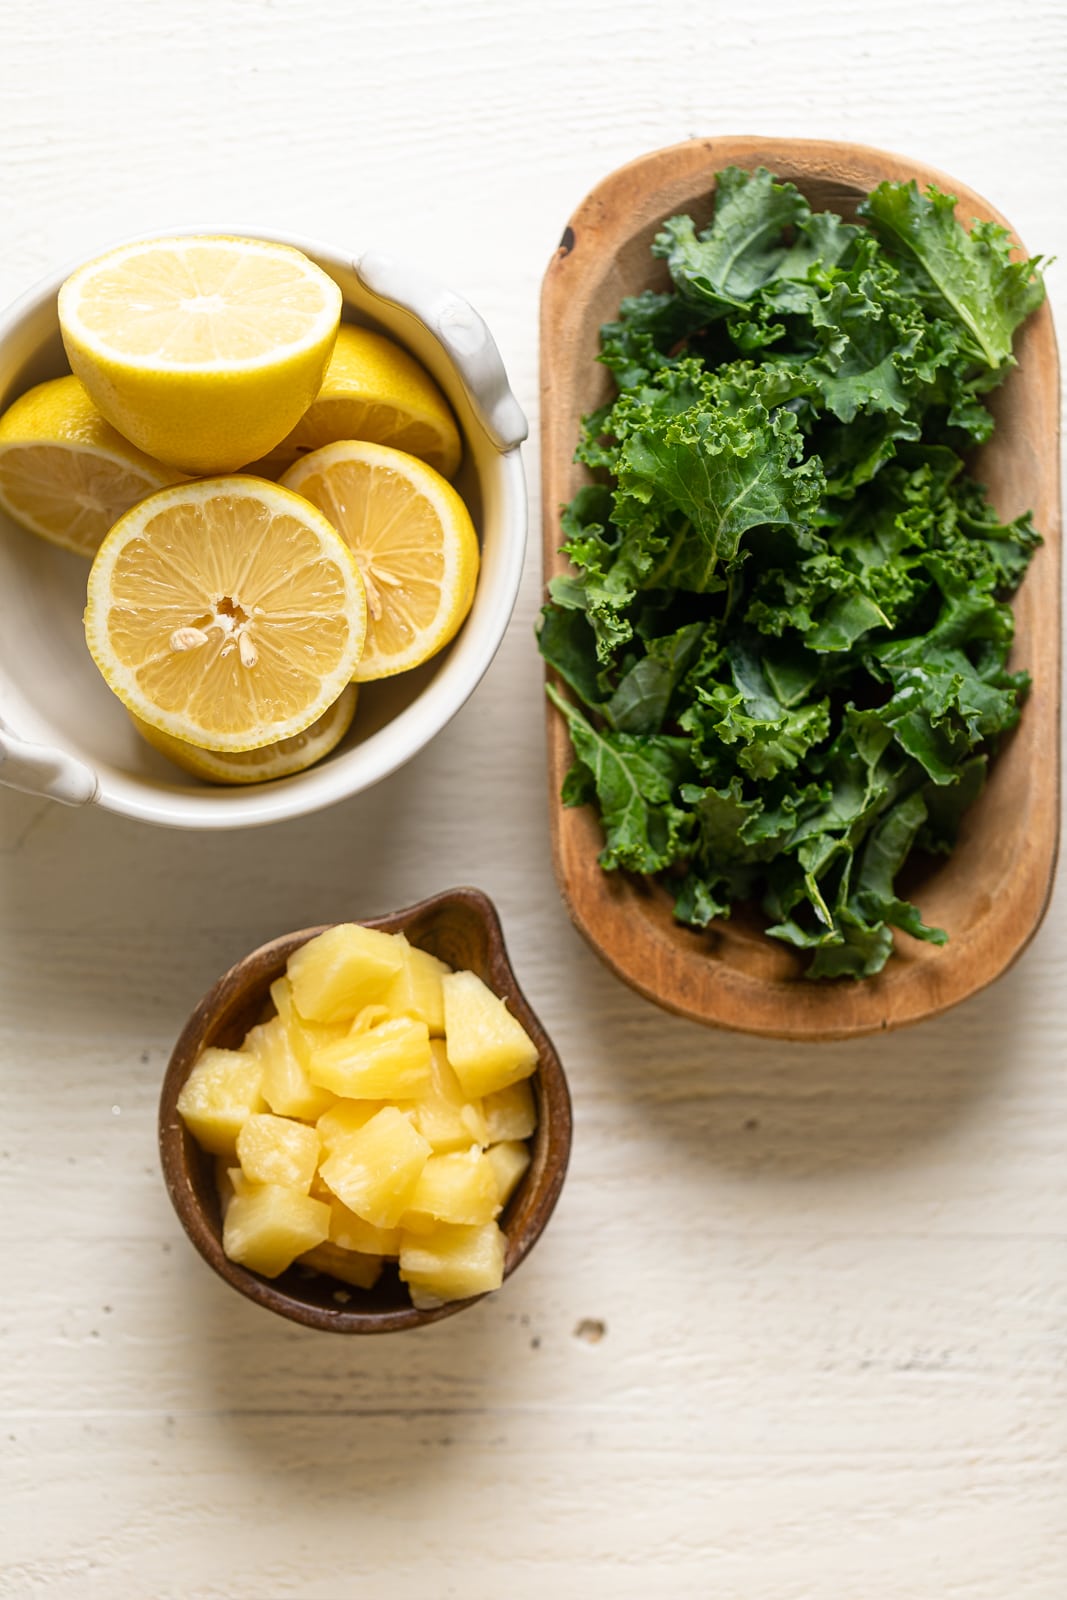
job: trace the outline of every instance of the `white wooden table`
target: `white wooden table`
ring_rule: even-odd
[[[531,639],[540,586],[532,547],[523,594],[501,655],[471,704],[427,753],[372,794],[305,821],[239,837],[175,834],[0,793],[1,1171],[5,1274],[0,1330],[0,1597],[187,1600],[586,1596],[625,1600],[1062,1600],[1067,1591],[1067,898],[1060,892],[1030,953],[993,991],[921,1030],[849,1047],[799,1048],[716,1035],[657,1013],[602,971],[566,921],[549,869],[539,667]],[[897,149],[959,174],[1005,210],[1031,248],[1059,254],[1051,291],[1067,328],[1065,191],[1067,34],[1060,0],[1037,0],[1009,15],[992,0],[739,6],[629,0],[394,0],[388,7],[331,0],[97,0],[6,0],[0,133],[0,303],[59,261],[176,220],[253,222],[424,259],[486,314],[536,428],[537,286],[569,211],[602,173],[636,153],[695,134],[745,132],[845,137]],[[183,1238],[163,1193],[154,1147],[158,1082],[180,1020],[217,972],[255,943],[298,925],[392,908],[464,880],[498,900],[518,975],[568,1066],[577,1116],[572,1169],[555,1219],[532,1259],[498,1297],[437,1328],[378,1341],[330,1339],[274,1320],[215,1281]]]

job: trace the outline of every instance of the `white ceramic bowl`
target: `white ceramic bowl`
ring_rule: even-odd
[[[317,243],[258,228],[159,229],[159,233],[221,231],[278,240],[300,248],[336,280],[345,298],[344,319],[378,328],[405,345],[435,377],[454,409],[464,439],[464,460],[455,483],[472,512],[482,545],[482,566],[474,605],[455,642],[422,669],[362,688],[355,725],[336,752],[306,772],[259,786],[221,788],[187,777],[143,742],[102,680],[85,648],[82,621],[88,565],[17,528],[0,512],[0,783],[70,804],[92,804],[160,825],[189,828],[248,827],[307,813],[367,789],[410,759],[442,729],[475,689],[499,646],[513,609],[522,569],[527,523],[525,485],[519,447],[528,430],[487,325],[467,303],[419,272],[375,253],[347,257]],[[74,263],[30,291],[0,316],[0,410],[32,385],[68,371],[59,334],[55,297]]]

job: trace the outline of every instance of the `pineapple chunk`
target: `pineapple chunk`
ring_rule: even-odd
[[[248,1038],[263,1066],[262,1095],[275,1115],[314,1120],[334,1103],[336,1097],[326,1089],[312,1084],[306,1069],[294,1048],[293,1034],[280,1015],[252,1030]]]
[[[302,1254],[300,1262],[318,1272],[328,1274],[359,1289],[370,1289],[375,1285],[381,1273],[383,1264],[381,1258],[349,1251],[329,1242],[325,1242]]]
[[[537,1048],[516,1019],[509,1014],[504,1003],[473,972],[456,972],[442,978],[447,1055],[465,1093],[472,1098],[498,1091],[531,1074],[537,1066]]]
[[[473,1143],[484,1145],[490,1141],[481,1102],[467,1100],[448,1061],[444,1043],[439,1040],[430,1040],[432,1082],[430,1088],[415,1101],[412,1110],[415,1125],[438,1153],[466,1149]]]
[[[365,1220],[382,1229],[394,1228],[411,1204],[422,1169],[432,1148],[413,1126],[408,1116],[394,1106],[385,1106],[368,1123],[339,1144],[319,1168],[320,1176],[343,1204]]]
[[[223,1248],[227,1257],[266,1277],[277,1277],[298,1257],[328,1238],[330,1211],[325,1203],[273,1183],[253,1187],[249,1193],[235,1196],[230,1203],[224,1221]]]
[[[287,970],[295,1006],[303,1017],[319,1022],[334,1022],[353,1018],[364,1005],[379,999],[404,962],[402,950],[391,935],[352,924],[340,924],[313,939],[290,956]]]
[[[428,1090],[431,1083],[431,1055],[426,1024],[406,1017],[390,1019],[315,1052],[308,1071],[312,1082],[347,1098],[412,1099]]]
[[[444,1034],[444,1015],[441,979],[453,969],[429,953],[411,945],[403,934],[397,934],[395,938],[403,953],[403,965],[384,993],[383,1002],[394,1015],[407,1015],[427,1024],[431,1035],[439,1037]]]
[[[528,1081],[523,1080],[484,1098],[484,1110],[488,1133],[488,1142],[495,1143],[503,1141],[524,1140],[531,1136],[537,1125],[537,1116],[532,1090]]]
[[[239,1166],[230,1166],[226,1158],[219,1156],[216,1160],[216,1182],[220,1200],[221,1214],[224,1220],[230,1203],[236,1197],[248,1196],[258,1187],[249,1181]]]
[[[227,1167],[227,1178],[233,1193],[237,1196],[245,1196],[251,1193],[255,1187],[248,1179],[240,1167]]]
[[[507,1204],[531,1162],[531,1154],[526,1144],[520,1141],[506,1141],[493,1145],[486,1153],[486,1158],[492,1169],[497,1185],[499,1202],[502,1207]]]
[[[324,1149],[329,1154],[350,1135],[363,1127],[383,1106],[384,1102],[371,1100],[351,1100],[341,1099],[334,1102],[333,1106],[318,1119],[316,1127]]]
[[[383,1229],[376,1227],[357,1216],[345,1206],[327,1189],[327,1193],[331,1209],[330,1242],[345,1250],[367,1255],[395,1258],[399,1256],[400,1240],[400,1228]]]
[[[389,1018],[392,1014],[389,1007],[383,1004],[373,1003],[363,1007],[353,1020],[344,1037],[354,1036],[364,1032]]]
[[[400,1278],[408,1284],[414,1306],[423,1310],[446,1302],[488,1292],[499,1287],[503,1280],[506,1241],[495,1221],[479,1226],[458,1226],[440,1225],[430,1237],[402,1234],[400,1257]]]
[[[283,974],[271,984],[269,992],[277,1014],[281,1019],[287,1030],[290,1028],[295,1007],[292,996],[292,988],[288,976]]]
[[[202,1051],[177,1099],[177,1109],[189,1131],[201,1146],[212,1153],[234,1157],[238,1132],[249,1115],[262,1109],[264,1104],[261,1090],[263,1067],[254,1054],[210,1047]]]
[[[236,1195],[250,1193],[251,1187],[240,1168],[231,1166],[230,1159],[224,1156],[217,1156],[215,1163],[215,1175],[217,1192],[219,1197],[221,1215],[224,1219],[230,1203]]]
[[[314,1023],[302,1016],[293,1002],[291,984],[284,974],[271,985],[270,992],[278,1016],[283,1024],[291,1049],[306,1072],[313,1051],[344,1037],[349,1028],[347,1023]]]
[[[243,1125],[236,1141],[236,1150],[243,1173],[250,1182],[283,1186],[307,1194],[318,1163],[321,1146],[318,1132],[306,1124],[269,1114],[252,1114]]]
[[[488,1157],[476,1146],[467,1151],[433,1155],[427,1161],[420,1175],[411,1204],[401,1219],[400,1228],[413,1233],[431,1233],[438,1223],[474,1225],[490,1222],[500,1211],[497,1178]]]

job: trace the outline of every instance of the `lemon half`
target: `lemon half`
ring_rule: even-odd
[[[0,507],[30,532],[81,555],[91,557],[117,518],[143,497],[182,478],[179,473],[139,451],[106,422],[77,378],[69,376],[40,384],[17,399],[0,418]]]
[[[417,457],[449,479],[457,472],[461,457],[461,437],[447,401],[429,374],[406,350],[382,334],[360,326],[342,323],[319,394],[293,430],[258,467],[267,477],[280,477],[300,456],[337,441],[356,439],[386,445]]]
[[[357,682],[387,677],[423,664],[455,636],[473,602],[479,567],[479,545],[468,510],[452,485],[422,461],[386,446],[359,441],[341,441],[302,457],[281,481],[320,509],[351,547],[366,590],[368,608],[367,641],[355,674]]]
[[[241,752],[221,752],[202,749],[175,738],[133,716],[131,720],[145,741],[185,771],[208,782],[229,785],[245,785],[276,780],[305,770],[332,752],[345,736],[354,718],[358,692],[356,685],[349,684],[338,699],[318,719],[302,732],[272,744]]]
[[[239,475],[177,485],[147,498],[122,517],[102,543],[89,575],[85,628],[89,650],[104,678],[129,711],[153,727],[204,750],[243,751],[292,737],[323,715],[354,675],[365,638],[367,604],[351,553],[322,513],[279,485]]]
[[[266,454],[290,432],[320,388],[338,328],[343,297],[334,281],[297,249],[260,240],[201,235],[158,239],[126,245],[82,266],[67,279],[59,292],[58,309],[63,342],[73,371],[107,420],[145,453],[193,474],[230,472]]]

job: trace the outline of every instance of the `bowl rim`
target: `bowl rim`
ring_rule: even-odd
[[[495,480],[496,498],[492,588],[486,580],[484,559],[478,593],[483,596],[475,637],[464,628],[447,648],[431,681],[419,690],[414,700],[362,743],[304,771],[266,784],[228,788],[136,775],[67,748],[51,732],[43,733],[30,700],[25,702],[25,719],[14,713],[11,726],[0,721],[0,742],[6,733],[24,751],[36,746],[38,759],[47,756],[86,779],[75,803],[95,803],[107,810],[160,826],[221,831],[263,825],[312,813],[372,788],[415,757],[462,709],[495,659],[513,614],[522,580],[528,534],[528,505],[520,442],[503,449],[480,422],[460,430],[473,460],[472,429],[486,436],[478,452],[480,480]],[[132,235],[105,245],[96,255],[138,240],[213,232],[274,241],[299,248],[333,277],[358,278],[361,257],[309,236],[254,225],[189,223]],[[0,354],[28,321],[54,310],[61,284],[88,256],[44,275],[0,313]],[[381,321],[382,295],[359,282],[365,306],[342,288],[344,309]],[[427,322],[399,302],[394,302],[398,325],[389,334],[407,347],[402,322],[412,318],[433,338]],[[441,344],[441,361],[469,399],[472,392],[448,348]],[[479,543],[485,557],[487,517],[482,515]],[[405,263],[395,262],[399,277],[415,278]],[[442,287],[436,292],[458,304]]]
[[[161,1085],[158,1114],[158,1147],[165,1188],[183,1229],[203,1260],[230,1286],[260,1306],[307,1327],[341,1334],[382,1334],[426,1326],[459,1313],[487,1297],[482,1294],[423,1311],[411,1306],[369,1312],[342,1303],[331,1309],[304,1300],[224,1256],[219,1232],[200,1204],[190,1176],[190,1162],[205,1157],[176,1111],[177,1097],[202,1048],[211,1043],[212,1029],[224,1024],[227,1006],[249,992],[245,977],[249,966],[264,969],[252,981],[265,992],[294,950],[338,923],[326,923],[278,936],[248,952],[216,980],[193,1009],[175,1043]],[[539,1121],[531,1142],[531,1163],[503,1215],[522,1208],[521,1228],[506,1234],[505,1281],[523,1263],[544,1231],[560,1196],[569,1161],[573,1127],[572,1107],[566,1076],[556,1049],[519,986],[507,954],[498,912],[489,897],[478,888],[462,886],[442,891],[401,910],[377,917],[352,919],[362,926],[390,933],[402,931],[413,922],[457,908],[475,916],[486,929],[489,984],[497,994],[506,992],[509,1008],[538,1046],[538,1066],[530,1079],[539,1100]],[[532,1197],[524,1191],[536,1183]]]

